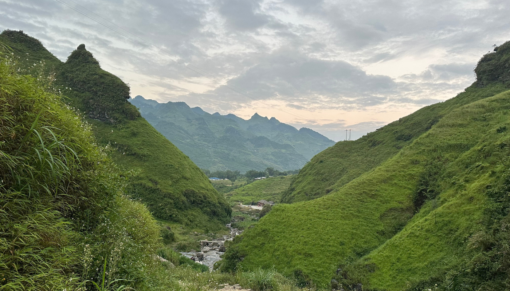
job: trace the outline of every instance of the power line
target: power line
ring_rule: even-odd
[[[132,38],[105,24],[98,20],[93,18],[79,10],[69,5],[61,0],[55,0],[70,9],[101,25],[102,26],[115,32],[129,40],[133,42],[138,43],[142,46],[147,47],[151,47]],[[257,99],[252,97],[232,87],[227,84],[222,85],[223,86],[228,89],[251,100],[255,100]],[[184,69],[185,68],[203,77],[207,77],[206,75],[193,68],[188,66],[189,65],[184,65]],[[78,6],[92,14],[96,15],[96,18],[103,19],[94,12],[87,9],[73,1],[72,2],[77,6]],[[302,117],[278,108],[274,108],[277,110],[296,117],[300,119],[304,119]],[[122,30],[127,31],[120,27],[113,22],[107,21],[114,26]],[[178,86],[172,85],[178,88],[189,91],[188,90]],[[173,29],[175,31],[182,35],[186,35],[185,34]]]

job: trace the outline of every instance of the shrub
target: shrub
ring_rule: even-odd
[[[259,218],[261,218],[271,211],[272,207],[271,205],[264,205],[263,208],[259,214]]]
[[[170,227],[166,226],[161,229],[161,235],[164,244],[169,244],[175,241],[175,235],[173,231],[172,231]]]

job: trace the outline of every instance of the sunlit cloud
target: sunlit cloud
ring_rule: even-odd
[[[130,85],[132,94],[160,101],[182,101],[210,112],[232,113],[245,117],[258,113],[300,127],[309,127],[340,141],[348,128],[357,137],[430,104],[452,97],[476,80],[473,71],[479,58],[496,44],[500,44],[509,39],[510,7],[505,0],[467,1],[364,1],[330,0],[318,1],[296,0],[106,0],[0,0],[0,29],[22,30],[39,39],[54,55],[63,60],[80,44],[84,42],[105,69],[117,75]]]

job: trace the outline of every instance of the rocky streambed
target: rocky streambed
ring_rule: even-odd
[[[221,260],[221,255],[223,255],[226,250],[224,245],[226,241],[230,241],[236,236],[242,233],[242,231],[238,229],[231,227],[231,223],[226,225],[230,230],[230,235],[224,235],[223,238],[219,238],[211,240],[204,240],[200,241],[201,246],[201,250],[198,252],[181,252],[181,254],[189,258],[194,259],[198,263],[208,266],[211,272],[215,263]]]

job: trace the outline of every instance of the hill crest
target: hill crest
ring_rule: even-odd
[[[56,86],[62,90],[63,99],[67,104],[83,113],[82,115],[92,127],[92,131],[98,144],[110,149],[108,153],[114,161],[118,165],[131,176],[126,191],[132,198],[141,199],[149,208],[155,217],[164,220],[213,229],[224,228],[224,223],[228,222],[231,210],[225,199],[212,186],[208,179],[198,167],[174,145],[152,127],[139,113],[135,106],[129,103],[130,88],[118,77],[101,69],[98,61],[86,50],[85,45],[81,45],[73,52],[65,63],[57,59],[36,40],[21,32],[5,31],[0,36],[0,42],[12,48],[15,54],[37,59],[37,63],[44,62],[51,64],[49,73],[56,74]],[[20,62],[19,66],[24,68],[32,66],[33,63]]]

